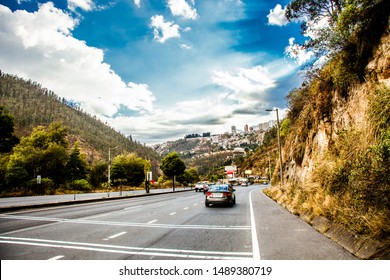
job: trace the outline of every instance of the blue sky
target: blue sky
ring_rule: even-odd
[[[274,112],[265,112],[266,108],[278,107],[283,113],[286,109],[285,96],[294,88],[300,86],[302,78],[299,74],[300,65],[311,55],[302,51],[291,52],[293,42],[302,42],[306,38],[301,35],[299,23],[287,23],[283,10],[290,1],[232,0],[114,0],[110,1],[80,0],[45,1],[37,0],[0,0],[0,69],[5,72],[36,81],[60,96],[79,103],[85,111],[107,122],[117,130],[143,143],[152,144],[181,138],[190,133],[222,133],[230,130],[232,124],[242,130],[245,124],[252,126],[275,118]]]

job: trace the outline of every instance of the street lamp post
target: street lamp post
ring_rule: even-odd
[[[279,153],[280,167],[280,172],[281,186],[283,186],[283,174],[282,156],[281,149],[280,132],[279,121],[278,108],[274,108],[276,109],[266,109],[266,111],[270,112],[272,111],[276,111],[277,121],[277,128],[278,146]]]
[[[269,166],[269,170],[270,178],[269,176],[270,180],[269,178],[269,184],[272,185],[271,182],[272,174],[271,165],[271,161],[270,152],[268,152]]]

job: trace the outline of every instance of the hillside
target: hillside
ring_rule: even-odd
[[[289,111],[287,118],[290,124],[289,132],[282,141],[283,175],[283,184],[281,184],[279,174],[281,167],[275,155],[273,159],[275,167],[273,171],[274,185],[265,192],[288,209],[314,225],[329,237],[334,239],[333,225],[341,225],[336,231],[343,234],[342,245],[361,258],[374,258],[379,255],[389,257],[390,251],[390,124],[390,53],[389,4],[382,0],[378,6],[370,7],[370,20],[366,20],[365,25],[352,34],[351,39],[324,67],[313,75],[299,88],[294,90],[288,95]],[[268,156],[268,151],[275,151],[275,145],[267,150],[261,150],[252,157],[251,164],[266,169],[265,160]],[[376,254],[368,255],[360,255],[360,249],[367,245]]]
[[[5,107],[5,110],[13,115],[15,119],[15,134],[19,137],[25,136],[31,132],[33,128],[39,125],[47,126],[54,121],[59,121],[69,128],[69,141],[71,145],[77,140],[79,144],[81,151],[87,156],[87,160],[90,164],[99,160],[107,160],[109,148],[113,148],[118,146],[118,151],[136,152],[141,157],[153,159],[159,159],[159,155],[151,148],[147,147],[116,131],[112,128],[95,117],[91,116],[84,112],[76,104],[59,97],[53,92],[32,81],[27,81],[17,77],[0,72],[0,105]]]
[[[261,139],[264,133],[259,131],[254,130],[252,131],[237,133],[227,133],[195,137],[193,138],[185,138],[154,145],[155,150],[162,156],[174,151],[180,154],[180,156],[185,162],[188,167],[196,168],[199,175],[205,178],[211,175],[219,175],[223,177],[224,173],[223,166],[231,164],[233,160],[237,163],[243,159],[248,154],[258,147],[259,139]]]

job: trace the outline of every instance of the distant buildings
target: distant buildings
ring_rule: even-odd
[[[269,130],[270,129],[274,126],[276,125],[276,121],[274,120],[269,121],[264,123],[261,123],[258,125],[259,129],[260,132],[264,132]]]

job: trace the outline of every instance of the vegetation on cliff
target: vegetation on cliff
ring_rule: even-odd
[[[353,0],[349,1],[331,1],[297,0],[290,3],[290,20],[306,14],[310,20],[318,20],[325,15],[326,4],[337,4],[337,8],[332,12],[329,26],[319,34],[323,40],[307,41],[303,47],[316,51],[320,55],[328,55],[328,62],[320,69],[310,68],[307,73],[307,78],[300,88],[291,91],[287,97],[289,112],[287,117],[290,128],[283,145],[283,163],[284,185],[276,184],[265,192],[295,213],[309,212],[326,217],[335,222],[342,224],[354,232],[381,240],[387,240],[390,234],[390,84],[390,63],[388,59],[390,52],[389,17],[390,2],[386,1]],[[266,158],[268,150],[260,150],[256,158]],[[274,179],[278,180],[279,164],[275,164]],[[318,5],[323,5],[321,10]]]

